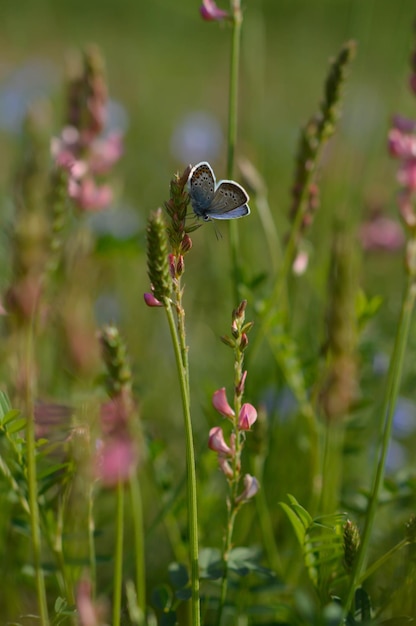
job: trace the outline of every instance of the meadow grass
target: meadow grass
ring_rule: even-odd
[[[415,619],[414,580],[415,499],[414,468],[415,423],[413,341],[416,259],[414,206],[416,61],[413,7],[407,2],[229,2],[135,4],[127,0],[56,7],[52,2],[23,2],[18,13],[8,6],[3,20],[8,37],[0,44],[10,60],[0,91],[0,121],[4,139],[2,187],[5,227],[2,249],[3,382],[0,394],[0,554],[1,562],[0,622],[6,624],[159,625],[402,624]],[[204,221],[193,215],[189,163],[210,160],[218,177],[239,181],[250,195],[250,215],[234,221]],[[68,48],[65,75],[52,61]]]

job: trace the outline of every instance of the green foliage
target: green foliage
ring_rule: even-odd
[[[283,502],[280,503],[291,523],[302,551],[305,565],[309,577],[316,590],[323,601],[328,601],[333,593],[333,588],[344,574],[343,560],[344,556],[343,529],[346,519],[345,514],[336,514],[313,519],[309,513],[301,506],[293,496],[288,495],[289,505]]]

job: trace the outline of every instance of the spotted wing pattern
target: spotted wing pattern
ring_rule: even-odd
[[[247,204],[249,198],[243,187],[233,181],[222,181],[219,184],[215,192],[208,215],[212,218],[217,219],[231,219],[245,216],[249,214],[250,210]]]
[[[214,196],[215,186],[215,176],[211,167],[207,162],[202,162],[194,167],[191,171],[188,179],[189,183],[188,187],[192,207],[196,215],[205,218],[206,212],[209,211]]]

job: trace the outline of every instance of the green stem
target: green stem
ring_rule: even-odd
[[[238,122],[238,94],[241,32],[242,16],[240,4],[240,0],[233,0],[232,5],[232,34],[229,87],[228,133],[227,140],[227,178],[232,179],[233,175]],[[238,227],[237,223],[231,220],[229,225],[231,262],[235,301],[238,302],[242,299],[240,295],[242,274],[238,255],[239,245]]]
[[[342,471],[342,449],[344,438],[344,424],[342,418],[331,420],[326,425],[324,435],[325,439],[324,448],[323,468],[321,473],[322,479],[322,486],[320,498],[319,514],[329,514],[337,509],[339,501],[340,486]]]
[[[365,572],[360,576],[359,583],[360,585],[366,579],[372,575],[378,569],[394,554],[409,544],[408,538],[404,538],[381,557],[374,562],[371,566],[367,568]]]
[[[132,508],[135,543],[136,587],[137,604],[141,614],[142,624],[145,620],[146,602],[145,568],[144,547],[143,512],[142,500],[139,481],[136,472],[130,480],[130,485]]]
[[[124,484],[120,479],[117,485],[116,501],[116,541],[115,552],[114,575],[113,614],[112,626],[120,626],[121,608],[122,586],[123,544],[124,522]]]
[[[89,488],[89,494],[87,508],[88,506],[88,546],[90,569],[90,574],[92,589],[92,597],[95,598],[96,582],[96,564],[95,541],[95,525],[93,512],[94,500],[93,494],[94,490],[93,484],[91,484]]]
[[[164,303],[171,335],[177,366],[183,409],[186,446],[187,486],[187,500],[189,520],[189,554],[191,569],[192,611],[192,626],[200,626],[199,571],[198,531],[197,514],[197,493],[195,459],[190,408],[189,385],[189,374],[187,368],[187,358],[184,364],[182,347],[186,344],[184,337],[184,327],[180,324],[179,331],[182,340],[179,340],[176,330],[175,322],[170,300],[165,298]],[[177,309],[182,310],[181,304],[177,302]],[[183,321],[183,316],[178,315],[178,319]]]
[[[27,416],[26,431],[27,469],[28,492],[28,496],[30,511],[30,521],[32,545],[38,602],[41,622],[43,626],[48,626],[49,621],[45,583],[43,570],[41,564],[41,544],[40,521],[37,478],[34,421],[33,396],[30,382],[31,378],[30,373],[33,365],[32,352],[32,330],[28,327],[26,341],[26,360],[25,364],[27,381],[26,388],[25,408]]]
[[[221,585],[221,589],[220,600],[217,617],[217,626],[220,626],[224,606],[226,601],[228,585],[228,562],[229,556],[232,546],[232,539],[237,508],[234,506],[233,502],[229,502],[228,517],[226,534],[224,543],[223,556],[223,564],[224,570]]]
[[[402,302],[402,308],[389,370],[387,384],[381,412],[383,416],[383,430],[376,472],[367,510],[366,519],[359,552],[351,578],[349,590],[344,608],[345,615],[350,609],[354,598],[356,585],[361,578],[361,572],[366,559],[378,504],[385,471],[385,465],[391,434],[394,414],[403,365],[404,355],[408,339],[411,317],[414,305],[416,293],[415,277],[409,274]]]

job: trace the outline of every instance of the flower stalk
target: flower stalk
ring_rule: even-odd
[[[234,350],[234,396],[233,409],[228,403],[226,396],[225,388],[218,389],[213,396],[213,405],[220,414],[231,422],[232,431],[230,437],[230,444],[226,443],[221,426],[211,428],[208,444],[210,448],[218,454],[218,463],[228,482],[227,515],[222,557],[223,561],[223,573],[217,619],[217,626],[221,624],[222,613],[226,601],[228,585],[228,565],[232,544],[235,521],[240,507],[257,493],[259,486],[257,479],[249,474],[242,476],[241,456],[244,446],[246,434],[257,420],[257,411],[250,403],[242,403],[247,373],[243,368],[244,360],[244,353],[248,345],[248,339],[247,335],[253,324],[245,321],[245,310],[247,302],[243,301],[233,312],[231,330],[231,337],[222,337],[222,341]],[[243,491],[240,493],[241,481],[243,481]]]
[[[165,309],[175,357],[181,396],[184,422],[187,477],[186,489],[187,493],[189,548],[189,556],[191,575],[191,626],[200,626],[199,558],[196,472],[190,402],[188,348],[186,342],[185,313],[182,297],[183,293],[182,276],[185,270],[184,258],[193,246],[188,233],[199,226],[187,227],[185,221],[189,199],[185,189],[189,174],[189,166],[179,178],[178,174],[170,183],[170,199],[164,204],[169,221],[167,227],[160,209],[151,216],[148,223],[147,238],[147,251],[148,273],[153,293],[144,295],[146,303],[151,306],[162,305]],[[168,242],[171,250],[168,254]]]

